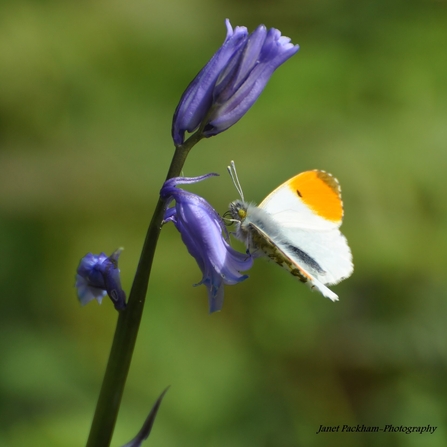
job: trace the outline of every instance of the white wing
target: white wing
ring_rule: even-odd
[[[299,257],[290,246],[298,248],[312,259],[321,269],[316,268],[311,270],[314,277],[324,284],[336,284],[351,275],[353,271],[352,255],[346,239],[338,229],[334,229],[325,231],[310,231],[294,228],[283,228],[281,234],[281,238],[276,244],[297,263],[301,263]]]
[[[268,257],[287,270],[301,281],[307,283],[311,289],[316,289],[324,296],[334,301],[338,301],[338,296],[328,288],[317,278],[326,277],[327,272],[312,258],[302,250],[294,246],[283,237],[274,226],[274,222],[265,211],[251,205],[249,208],[250,213],[247,221],[244,222],[245,230],[251,233],[250,241],[254,243],[253,248],[249,242],[248,246],[262,252]]]
[[[300,226],[294,226],[292,221],[288,227],[284,226],[282,221],[276,219],[276,215],[272,215],[264,209],[250,205],[244,225],[246,228],[255,227],[258,232],[273,245],[277,247],[298,267],[304,270],[323,284],[334,284],[351,275],[353,268],[351,252],[345,238],[337,228],[322,230],[304,229]]]
[[[312,269],[312,274],[324,284],[334,284],[351,275],[353,269],[351,252],[344,236],[340,233],[339,228],[342,222],[343,208],[339,183],[334,177],[323,171],[306,171],[290,179],[278,187],[261,202],[259,208],[268,214],[270,223],[265,231],[280,248],[297,263],[302,262],[299,255],[302,251],[321,268]]]

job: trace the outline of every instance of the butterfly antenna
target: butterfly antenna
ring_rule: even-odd
[[[230,164],[231,165],[227,167],[227,169],[230,175],[234,185],[242,200],[243,201],[245,201],[241,185],[239,181],[234,161],[231,161]]]

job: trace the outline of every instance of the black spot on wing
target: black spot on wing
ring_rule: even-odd
[[[300,197],[302,197],[302,195],[300,191],[298,190],[296,190],[297,195]]]
[[[290,251],[295,254],[298,258],[317,272],[321,274],[325,273],[324,269],[310,256],[305,252],[297,247],[289,243],[285,243],[284,245],[286,249]]]

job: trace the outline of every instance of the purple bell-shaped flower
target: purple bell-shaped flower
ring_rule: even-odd
[[[291,44],[289,38],[281,35],[280,31],[274,28],[267,30],[264,25],[260,25],[254,32],[249,35],[245,27],[237,27],[233,30],[228,19],[226,19],[227,35],[222,46],[198,74],[183,93],[174,115],[172,129],[172,137],[176,146],[183,144],[185,137],[185,132],[193,132],[201,127],[203,136],[208,137],[215,135],[227,129],[238,121],[255,102],[265,87],[272,74],[277,68],[298,51],[299,46]]]
[[[121,287],[120,276],[120,272],[118,268],[118,259],[122,249],[118,249],[109,257],[104,253],[97,255],[90,253],[86,254],[81,260],[77,270],[76,281],[75,285],[79,300],[83,306],[94,299],[95,299],[101,304],[103,297],[107,294],[111,299],[114,305],[117,310],[123,310],[126,306],[126,296]]]
[[[217,174],[209,174],[203,176],[191,178],[177,177],[166,181],[160,192],[161,196],[169,202],[175,199],[175,205],[165,211],[164,222],[172,221],[180,233],[189,253],[193,256],[202,272],[202,279],[199,284],[207,286],[210,313],[221,310],[224,296],[224,284],[232,285],[244,280],[248,277],[239,273],[251,268],[253,261],[250,255],[238,252],[230,246],[223,234],[228,235],[223,220],[210,204],[202,197],[176,187],[177,185],[195,183]]]

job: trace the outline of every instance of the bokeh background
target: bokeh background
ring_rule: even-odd
[[[111,252],[119,246],[126,247],[120,258],[123,287],[129,291],[145,233],[173,152],[170,130],[172,115],[183,89],[225,39],[224,18],[253,30],[259,23],[278,28],[302,49],[276,72],[259,101],[239,123],[223,134],[200,143],[188,158],[183,174],[190,176],[219,171],[221,176],[190,187],[223,213],[237,194],[225,169],[230,160],[235,159],[246,198],[258,202],[274,188],[299,171],[316,168],[332,172],[342,184],[345,212],[343,229],[352,249],[356,268],[352,277],[332,289],[341,297],[336,304],[311,291],[271,263],[257,261],[245,283],[226,288],[224,311],[208,316],[206,288],[191,286],[200,280],[200,273],[172,225],[162,229],[139,337],[112,445],[121,446],[135,435],[160,391],[170,385],[147,445],[209,447],[382,446],[447,446],[447,262],[446,144],[447,140],[447,4],[445,0],[226,1],[180,0],[14,1],[0,3],[0,288],[0,445],[4,447],[85,445],[118,316],[109,300],[81,308],[75,296],[74,275],[79,260],[86,252]],[[437,425],[436,434],[315,434],[320,425]]]

